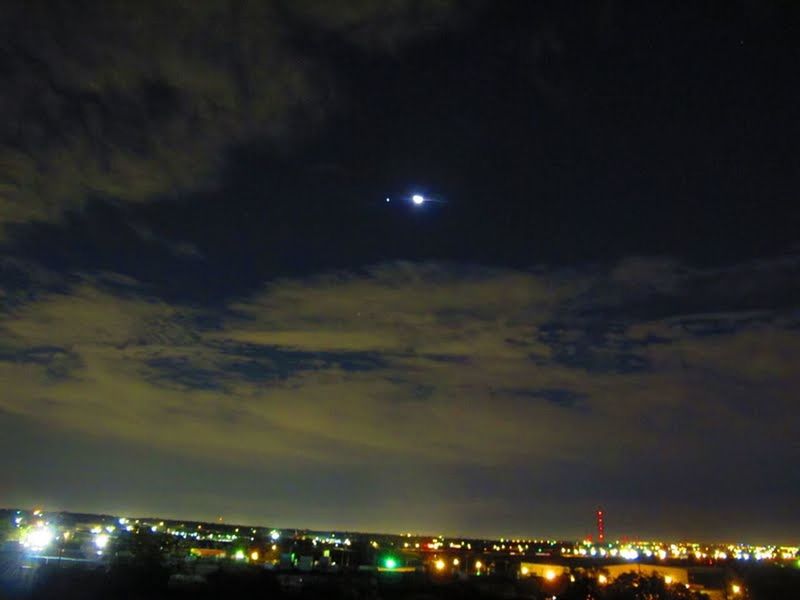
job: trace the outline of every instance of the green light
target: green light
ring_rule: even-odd
[[[389,557],[384,560],[384,564],[387,569],[393,569],[397,567],[397,563],[395,559],[391,557]]]

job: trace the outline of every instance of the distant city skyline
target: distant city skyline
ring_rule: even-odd
[[[430,538],[443,537],[453,539],[467,539],[512,542],[518,540],[525,540],[531,542],[546,542],[551,541],[589,544],[595,546],[606,546],[644,542],[704,544],[715,545],[736,545],[790,547],[796,547],[800,553],[800,542],[796,538],[746,539],[734,533],[725,538],[711,539],[694,536],[670,537],[640,535],[633,533],[605,536],[605,540],[598,540],[597,531],[575,536],[563,535],[551,532],[547,535],[533,533],[515,534],[502,533],[482,534],[434,530],[424,530],[417,528],[402,530],[329,526],[315,527],[290,523],[283,523],[280,519],[265,521],[227,520],[222,514],[212,518],[195,518],[185,515],[176,517],[173,513],[149,514],[133,512],[102,511],[96,512],[81,510],[49,508],[45,507],[0,506],[0,513],[5,512],[22,511],[28,513],[40,512],[46,515],[84,515],[92,517],[124,518],[131,521],[181,523],[198,523],[214,527],[239,527],[275,530],[285,532],[342,533],[382,535],[399,537]]]

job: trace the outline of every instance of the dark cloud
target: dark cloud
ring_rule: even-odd
[[[0,130],[0,224],[59,219],[65,211],[82,207],[90,197],[110,198],[125,202],[140,202],[200,189],[215,179],[225,150],[253,139],[271,140],[284,149],[340,104],[335,80],[325,58],[314,51],[312,41],[316,31],[357,51],[383,51],[447,25],[456,3],[433,0],[371,3],[356,0],[332,3],[311,0],[298,2],[231,0],[206,0],[188,3],[142,2],[133,7],[126,2],[7,2],[0,11],[0,103],[4,118]]]
[[[548,388],[543,389],[514,389],[505,391],[509,394],[526,398],[541,399],[563,408],[580,409],[587,396],[568,389]]]
[[[83,365],[80,355],[64,348],[47,346],[34,347],[21,349],[12,349],[4,350],[0,346],[0,361],[4,361],[19,364],[37,365],[43,368],[44,380],[45,384],[52,383],[71,377],[73,373],[78,372]]]
[[[352,372],[376,370],[385,365],[380,355],[354,352],[305,352],[253,344],[227,343],[208,343],[204,349],[215,357],[211,361],[199,356],[199,364],[194,363],[195,356],[170,356],[153,358],[146,361],[147,377],[160,385],[172,385],[203,389],[226,390],[228,381],[234,384],[243,381],[265,384],[289,380],[293,375],[307,371],[337,369]]]
[[[156,357],[145,361],[145,365],[149,372],[146,376],[158,386],[174,386],[178,388],[193,388],[222,391],[223,387],[220,375],[218,371],[193,365],[186,357]]]
[[[649,368],[648,362],[642,354],[636,352],[634,347],[642,344],[628,339],[625,335],[574,328],[566,329],[563,324],[546,324],[541,327],[538,339],[551,349],[551,360],[572,368],[580,368],[601,373],[621,373],[641,371]],[[543,359],[539,356],[533,356],[534,361],[541,363]],[[608,323],[603,323],[601,327],[607,327]],[[589,327],[588,323],[582,323]]]
[[[621,321],[665,318],[677,315],[690,315],[715,314],[728,312],[744,317],[747,312],[790,310],[796,308],[800,290],[800,259],[792,255],[770,260],[758,260],[713,268],[692,268],[667,259],[630,258],[622,261],[609,272],[595,279],[569,308],[573,315],[584,314],[591,318],[606,317],[609,323],[617,323]]]

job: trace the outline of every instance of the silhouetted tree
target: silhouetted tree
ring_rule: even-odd
[[[575,581],[570,584],[559,597],[561,600],[598,600],[604,597],[605,589],[597,583],[597,578],[583,575],[577,577]]]
[[[109,575],[109,584],[113,591],[118,594],[154,596],[165,591],[169,579],[170,571],[165,562],[165,553],[169,547],[168,536],[144,530],[140,530],[129,535],[121,536],[114,547],[115,557],[110,566]]]
[[[666,584],[663,578],[655,574],[647,576],[635,573],[627,573],[619,576],[608,587],[602,600],[707,600],[708,596],[688,589],[684,586],[679,584]]]

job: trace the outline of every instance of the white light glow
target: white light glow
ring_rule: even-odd
[[[628,560],[635,560],[640,556],[636,550],[629,548],[623,549],[620,553],[621,557]]]
[[[55,536],[52,530],[48,527],[38,527],[30,530],[24,537],[22,541],[24,546],[34,551],[41,551],[51,544]]]
[[[424,203],[425,199],[422,195],[416,194],[415,193],[412,197],[412,202],[416,205],[420,205]]]

